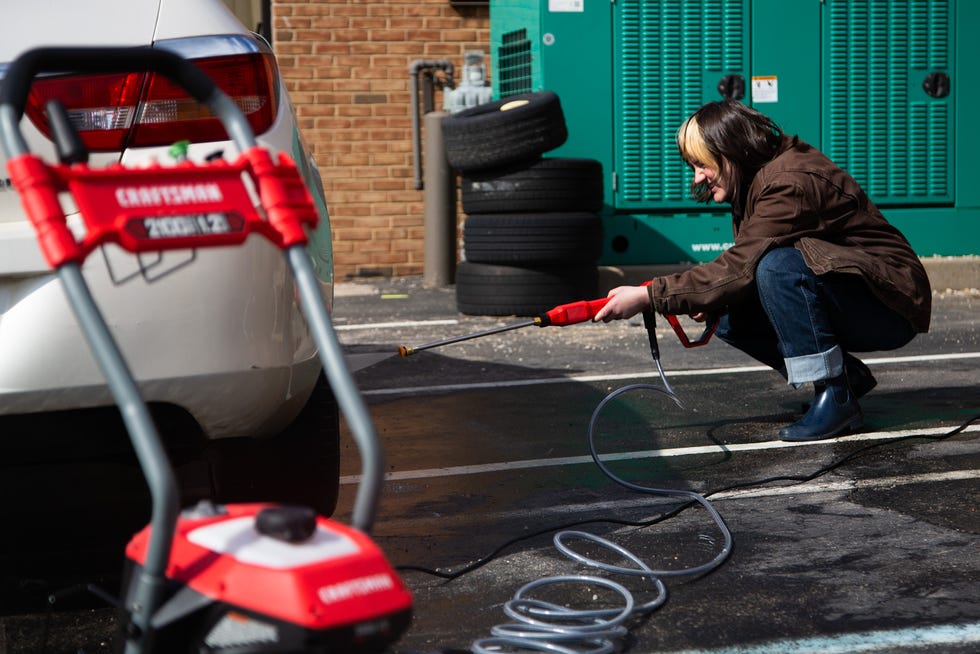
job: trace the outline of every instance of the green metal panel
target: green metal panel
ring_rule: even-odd
[[[569,133],[567,143],[547,154],[558,157],[585,157],[602,161],[605,171],[613,153],[613,87],[611,63],[607,48],[611,38],[612,8],[608,0],[541,0],[547,7],[542,19],[542,60],[552,64],[543,66],[542,82],[546,90],[560,90],[559,94]],[[605,175],[604,196],[607,205],[612,200],[612,175]]]
[[[614,6],[613,68],[615,79],[616,154],[615,159],[616,188],[615,205],[617,209],[674,209],[697,206],[690,198],[691,173],[678,155],[675,139],[676,131],[685,118],[707,101],[721,98],[717,85],[724,75],[735,74],[745,79],[748,67],[748,0],[618,0]]]
[[[957,207],[980,207],[980,137],[975,111],[967,111],[963,108],[980,106],[980,67],[977,63],[978,41],[980,33],[980,1],[974,0],[956,2],[955,26],[956,24],[954,70],[951,82],[954,104],[961,109],[955,112],[954,144],[955,158],[955,194]],[[972,240],[972,252],[980,255],[980,237]]]
[[[605,245],[600,264],[612,265],[672,264],[694,262],[704,262],[712,260],[731,245],[733,240],[730,214],[694,212],[686,213],[620,213],[604,216]]]
[[[499,69],[501,73],[497,89],[497,97],[505,97],[530,92],[534,86],[532,75],[532,67],[531,42],[525,29],[519,29],[501,35],[501,39],[498,49],[498,55]]]
[[[952,57],[952,0],[828,0],[824,18],[824,60],[826,69],[823,106],[825,113],[823,148],[829,157],[851,173],[880,206],[953,203],[952,149],[953,97],[931,98],[923,89],[923,81],[930,72],[950,73]]]
[[[751,58],[750,103],[754,108],[771,117],[787,134],[794,134],[816,147],[821,147],[821,32],[820,28],[822,5],[811,0],[753,0],[751,7]]]
[[[921,256],[959,256],[980,254],[980,208],[946,207],[893,207],[882,210],[888,221],[897,227],[906,236],[916,253]]]

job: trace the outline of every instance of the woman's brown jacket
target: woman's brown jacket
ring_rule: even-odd
[[[928,331],[931,312],[931,289],[924,267],[903,235],[887,221],[851,176],[834,164],[822,152],[795,138],[785,137],[780,153],[757,173],[749,187],[742,219],[733,221],[734,244],[714,260],[681,273],[654,278],[649,289],[655,310],[663,314],[726,313],[726,307],[739,303],[749,293],[755,293],[755,270],[762,256],[773,248],[794,247],[801,251],[808,266],[818,275],[832,272],[860,275],[884,304],[907,318],[918,333]]]

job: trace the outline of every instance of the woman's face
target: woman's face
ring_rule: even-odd
[[[714,201],[720,203],[728,199],[728,192],[726,187],[726,183],[721,172],[709,165],[699,162],[691,162],[691,166],[694,172],[694,184],[706,184],[710,189]],[[725,167],[724,161],[721,166]]]

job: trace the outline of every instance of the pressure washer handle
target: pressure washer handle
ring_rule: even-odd
[[[611,297],[605,297],[592,300],[586,300],[574,302],[557,306],[546,312],[539,315],[535,320],[537,326],[565,326],[593,320],[601,309],[610,301]],[[652,283],[648,281],[642,285],[646,286]]]
[[[565,326],[593,320],[597,314],[608,302],[610,298],[601,298],[599,299],[578,301],[557,306],[537,317],[536,323],[540,326]]]
[[[593,320],[598,313],[608,302],[610,298],[606,297],[592,300],[578,301],[557,306],[544,313],[540,314],[535,320],[535,324],[542,327],[547,326],[565,326]],[[668,314],[666,318],[685,348],[701,347],[709,342],[717,326],[717,320],[713,319],[707,323],[703,332],[697,339],[691,340],[687,335],[677,316]]]

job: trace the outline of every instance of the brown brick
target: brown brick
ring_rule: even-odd
[[[331,40],[340,42],[369,41],[369,30],[344,28],[326,32]]]
[[[489,12],[486,6],[452,6],[448,0],[273,0],[274,46],[305,137],[316,158],[324,182],[334,239],[335,273],[338,280],[370,275],[419,274],[424,266],[424,192],[414,188],[409,65],[418,58],[448,59],[459,69],[464,51],[477,48],[489,52]],[[441,107],[442,93],[438,90],[434,101]]]
[[[323,2],[323,0],[319,0],[321,7],[321,11],[328,11],[334,15],[339,16],[359,17],[368,15],[368,10],[367,3],[359,2],[354,2],[349,4],[334,2]],[[330,5],[329,10],[326,5]]]
[[[443,15],[443,7],[430,3],[413,3],[413,5],[406,7],[404,11],[405,16],[425,17],[438,16]]]
[[[351,50],[352,44],[343,42],[330,42],[321,42],[313,44],[312,53],[314,54],[323,56],[347,54]]]

